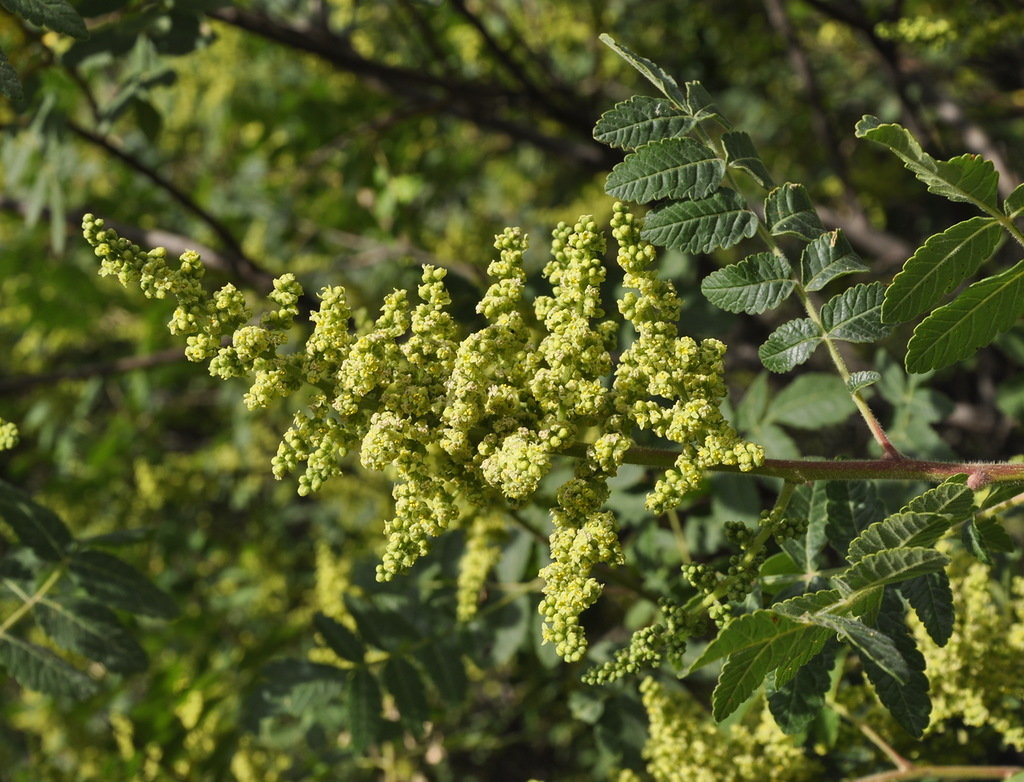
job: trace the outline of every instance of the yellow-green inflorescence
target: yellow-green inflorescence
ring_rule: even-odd
[[[640,240],[640,222],[618,203],[611,222],[627,292],[618,308],[637,336],[615,365],[610,354],[624,324],[601,309],[606,239],[590,216],[554,230],[551,261],[544,269],[552,294],[535,298],[532,315],[524,305],[526,237],[517,229],[507,229],[495,239],[499,256],[487,269],[493,282],[476,308],[487,324],[465,336],[451,313],[444,269],[426,265],[414,304],[404,289],[388,294],[374,322],[350,311],[343,287],[323,288],[303,350],[280,351],[296,321],[303,290],[292,274],[278,278],[269,297],[275,306],[256,320],[240,291],[228,284],[210,296],[202,287],[203,267],[196,253],[184,252],[176,268],[167,263],[163,249],[144,251],[87,214],[83,233],[102,260],[101,274],[114,275],[125,285],[138,284],[148,297],[178,299],[169,329],[187,337],[186,355],[192,361],[209,361],[211,374],[225,378],[252,376],[245,402],[253,410],[312,387],[305,409],[296,413],[272,463],[277,478],[304,466],[298,492],[308,494],[339,473],[345,456],[358,454],[363,467],[394,474],[395,517],[385,524],[386,546],[377,576],[384,581],[409,568],[430,549],[431,540],[456,523],[468,527],[474,573],[461,584],[460,614],[470,615],[469,603],[492,562],[504,514],[494,515],[498,500],[516,505],[530,498],[558,455],[570,450],[577,458],[574,476],[559,490],[552,514],[551,562],[542,570],[544,635],[567,660],[579,659],[587,645],[578,616],[600,596],[601,586],[590,574],[595,564],[622,562],[616,519],[602,507],[610,494],[606,483],[623,463],[637,426],[679,446],[679,457],[651,491],[646,504],[654,513],[670,509],[699,484],[704,470],[721,464],[749,469],[763,461],[762,448],[743,441],[722,417],[724,344],[716,340],[695,341],[676,332],[681,305],[671,283],[656,279],[653,247]],[[657,654],[674,651],[659,640]]]

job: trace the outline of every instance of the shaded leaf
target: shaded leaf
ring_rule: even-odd
[[[0,4],[12,13],[40,26],[46,27],[55,32],[65,34],[77,39],[87,39],[89,34],[84,21],[72,5],[64,0],[0,0]]]
[[[1014,219],[1024,213],[1024,183],[1016,187],[1006,199],[1004,203],[1004,210],[1006,215]]]
[[[734,131],[723,134],[722,139],[727,157],[727,162],[729,166],[743,170],[763,187],[772,189],[775,185],[767,168],[758,154],[750,137],[747,133],[740,131]]]
[[[393,652],[414,642],[420,635],[417,629],[397,611],[382,610],[370,601],[351,594],[345,594],[343,599],[347,610],[356,622],[359,637],[366,642],[380,649]]]
[[[95,602],[82,599],[65,598],[58,600],[43,599],[34,609],[40,625],[55,643],[62,648],[75,652],[100,663],[113,672],[126,674],[140,672],[146,669],[148,660],[144,650],[111,610]]]
[[[950,561],[949,557],[931,548],[916,547],[879,551],[868,555],[859,560],[839,577],[835,578],[834,582],[852,592],[862,591],[900,582],[917,576],[942,570]]]
[[[708,146],[686,137],[662,139],[642,146],[613,168],[606,181],[606,192],[616,198],[644,203],[659,199],[703,199],[720,185],[726,166]]]
[[[168,594],[151,583],[148,579],[127,563],[107,553],[93,550],[74,552],[70,559],[69,568],[72,578],[90,595],[109,606],[133,613],[167,619],[175,618],[179,612],[177,605]]]
[[[878,497],[874,484],[863,482],[830,481],[826,485],[827,509],[826,536],[832,548],[842,556],[846,556],[851,542],[869,525],[883,517],[884,508]]]
[[[686,91],[686,106],[689,112],[699,121],[706,119],[714,119],[728,129],[731,125],[721,116],[711,96],[699,81],[690,81],[685,83]]]
[[[610,146],[631,150],[656,140],[684,135],[695,126],[697,121],[667,100],[645,96],[636,96],[619,104],[601,116],[594,129],[594,139]]]
[[[77,699],[85,698],[97,691],[98,687],[96,682],[49,650],[16,637],[0,633],[0,663],[8,673],[23,686],[42,693],[55,696],[70,696]]]
[[[818,325],[809,319],[805,318],[788,322],[777,328],[759,348],[758,354],[763,365],[771,371],[779,373],[788,371],[807,360],[821,342],[823,336]]]
[[[852,373],[846,384],[846,387],[849,393],[853,394],[879,381],[881,377],[880,373],[873,371],[860,371]]]
[[[815,429],[840,423],[846,420],[855,409],[849,395],[840,378],[828,373],[807,373],[797,377],[775,396],[766,412],[766,417],[774,422],[802,429]]]
[[[850,245],[843,232],[837,229],[817,237],[806,246],[801,256],[801,276],[805,290],[811,291],[819,290],[832,280],[850,273],[867,271],[867,267]]]
[[[825,705],[825,698],[831,687],[831,671],[835,664],[834,642],[832,642],[796,672],[792,679],[769,694],[768,701],[770,710],[780,728],[786,733],[791,735],[799,733],[806,729]]]
[[[466,698],[468,683],[461,653],[456,643],[439,641],[425,646],[418,650],[416,658],[437,689],[444,701],[451,706],[459,704]]]
[[[908,345],[906,365],[908,371],[918,373],[947,366],[971,355],[979,348],[988,344],[999,334],[1010,328],[1024,311],[1024,260],[1002,273],[976,282],[966,288],[951,302],[935,310],[918,325]]]
[[[787,183],[769,192],[765,204],[765,221],[773,235],[794,235],[811,242],[826,231],[815,210],[805,187],[797,184]]]
[[[832,630],[849,642],[860,652],[862,659],[866,658],[896,681],[902,684],[909,682],[911,669],[891,638],[875,628],[870,627],[857,619],[828,613],[823,613],[810,616],[811,621]]]
[[[0,50],[0,93],[15,103],[21,102],[24,98],[23,90],[16,71],[11,64],[4,53]]]
[[[807,572],[816,568],[819,554],[827,541],[826,532],[827,507],[826,484],[822,482],[815,482],[809,485],[802,485],[796,489],[787,508],[786,516],[807,521],[807,531],[798,538],[790,538],[783,541],[782,547],[793,559],[801,569]]]
[[[726,189],[720,189],[708,198],[674,203],[652,210],[647,216],[641,237],[653,244],[694,253],[706,253],[719,248],[731,247],[743,239],[753,236],[757,229],[757,216],[747,209],[744,200],[736,192]]]
[[[332,618],[318,612],[314,617],[314,625],[329,647],[341,658],[352,662],[361,663],[365,655],[365,644],[348,628]]]
[[[880,282],[855,285],[830,300],[821,308],[821,322],[831,338],[855,342],[872,342],[888,335],[892,327],[881,322],[881,309],[884,298],[884,285]]]
[[[383,669],[383,683],[389,693],[393,697],[403,725],[418,735],[423,734],[423,723],[429,720],[430,714],[423,681],[419,672],[408,660],[402,657],[391,657]]]
[[[792,271],[786,260],[771,253],[759,253],[748,257],[741,261],[718,270],[707,276],[701,284],[702,293],[712,304],[730,312],[756,314],[778,307],[793,290],[796,283],[790,278]]]
[[[905,264],[902,271],[897,274],[886,290],[882,313],[883,322],[894,323],[909,320],[937,305],[945,295],[953,290],[972,274],[992,255],[1002,236],[1001,226],[991,217],[976,217],[955,225],[929,238]]]
[[[992,163],[976,155],[964,155],[945,162],[937,161],[925,152],[909,131],[897,124],[882,124],[877,117],[865,115],[856,127],[856,135],[876,142],[888,147],[916,177],[928,186],[928,190],[954,201],[969,201],[995,209],[998,178]]]
[[[903,582],[899,586],[900,591],[914,609],[929,635],[938,646],[944,646],[952,635],[955,618],[955,611],[949,578],[944,570],[933,573],[925,574]]]
[[[987,565],[993,565],[992,553],[1007,553],[1015,550],[1015,543],[996,518],[986,518],[979,521],[971,518],[962,526],[961,537],[965,548],[980,561]]]
[[[382,725],[382,697],[376,677],[366,667],[358,667],[351,672],[345,694],[351,743],[354,750],[363,755],[379,738]]]
[[[73,540],[71,534],[64,522],[51,510],[33,501],[29,496],[0,479],[0,516],[12,529],[21,543],[27,546],[42,559],[50,561],[61,561]]]

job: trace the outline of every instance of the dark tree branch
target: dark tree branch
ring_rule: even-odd
[[[578,106],[578,111],[567,110],[555,119],[565,127],[567,114],[581,118],[570,127],[571,136],[553,136],[539,130],[533,125],[511,120],[503,116],[509,107],[527,108],[538,106],[531,96],[494,82],[474,81],[448,76],[440,77],[424,70],[388,65],[360,56],[344,38],[311,26],[292,24],[236,7],[224,7],[209,12],[210,17],[297,50],[315,55],[339,70],[358,76],[380,91],[407,98],[419,103],[430,103],[441,100],[449,113],[479,126],[500,132],[561,157],[566,157],[594,170],[608,169],[621,159],[615,152],[589,138],[589,129],[593,112]],[[587,129],[585,140],[580,140],[580,128],[585,124]]]
[[[0,379],[0,395],[17,395],[41,386],[51,386],[66,380],[79,380],[97,377],[105,377],[137,370],[187,361],[182,348],[178,347],[143,356],[134,356],[43,373],[11,377]]]

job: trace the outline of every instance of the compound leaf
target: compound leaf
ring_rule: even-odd
[[[77,699],[88,697],[97,690],[96,682],[49,650],[11,635],[0,633],[0,663],[12,677],[25,687],[46,694],[56,696],[70,696]]]
[[[665,138],[642,146],[613,168],[607,179],[605,192],[616,198],[642,203],[660,199],[702,199],[714,191],[720,184],[725,171],[725,163],[707,146],[689,138]]]
[[[919,373],[947,366],[971,355],[978,349],[988,344],[999,334],[1010,328],[1024,311],[1024,260],[1000,274],[975,282],[963,291],[951,302],[935,310],[918,325],[908,345],[906,367],[909,372]]]
[[[73,541],[72,535],[62,520],[51,510],[35,502],[27,495],[4,481],[0,480],[0,516],[12,529],[21,543],[27,546],[40,558],[49,561],[60,561]]]
[[[843,275],[856,272],[866,271],[868,267],[863,264],[860,258],[850,245],[843,232],[837,229],[817,237],[804,249],[801,258],[801,277],[805,289],[809,291],[819,290],[832,280]]]
[[[825,229],[815,210],[805,187],[799,184],[787,183],[770,191],[765,203],[765,221],[773,235],[795,235],[810,242],[824,233]]]
[[[718,270],[707,276],[701,284],[701,291],[711,303],[729,312],[755,314],[778,307],[793,290],[796,283],[790,278],[792,271],[786,260],[771,253],[759,253],[748,257],[741,261]]]
[[[71,555],[69,567],[72,578],[94,598],[112,607],[133,613],[167,619],[175,618],[179,612],[174,600],[165,592],[154,585],[129,564],[107,553],[93,550],[84,550]]]
[[[726,189],[720,189],[709,197],[697,200],[678,202],[653,210],[647,215],[642,237],[653,244],[692,253],[707,253],[719,248],[731,247],[743,239],[753,236],[757,229],[757,216],[747,208],[744,200],[736,192]]]
[[[954,201],[969,201],[995,210],[998,176],[992,163],[976,155],[963,155],[946,162],[937,161],[925,152],[909,131],[897,124],[884,124],[876,117],[865,115],[856,126],[856,135],[876,142],[888,147],[916,177],[928,186],[928,190]]]
[[[973,217],[929,238],[906,263],[886,290],[882,313],[882,321],[892,323],[909,320],[937,305],[940,301],[992,255],[1002,236],[1002,229],[993,217]]]
[[[830,300],[822,307],[821,314],[822,324],[831,338],[855,342],[870,342],[887,336],[892,327],[881,322],[881,310],[884,297],[884,286],[879,282],[855,285]]]
[[[609,146],[632,150],[654,141],[683,135],[693,129],[697,121],[667,100],[645,96],[635,96],[630,99],[620,103],[602,115],[595,127],[593,138]]]
[[[758,353],[763,365],[772,372],[786,372],[803,363],[808,359],[820,343],[823,336],[818,325],[809,319],[805,318],[788,322],[777,328],[759,348]]]
[[[929,635],[938,646],[944,646],[951,636],[954,627],[955,613],[952,593],[949,578],[944,570],[919,576],[905,581],[899,585],[899,590],[914,609]]]
[[[729,166],[743,170],[763,187],[772,189],[775,185],[767,168],[758,154],[750,137],[747,133],[740,131],[734,131],[723,134],[722,139],[727,157],[727,162]]]
[[[58,601],[45,599],[37,604],[35,611],[40,625],[57,645],[101,663],[111,671],[124,674],[140,672],[147,667],[147,656],[144,650],[123,625],[114,612],[104,606],[89,600],[70,598],[64,598]]]

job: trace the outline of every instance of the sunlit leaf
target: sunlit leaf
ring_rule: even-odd
[[[594,134],[595,139],[610,146],[631,150],[656,140],[685,135],[695,126],[696,120],[667,100],[643,96],[635,96],[629,100],[619,103],[611,110],[603,114],[595,127]]]
[[[899,512],[871,525],[857,538],[851,544],[847,557],[852,562],[857,562],[869,555],[888,549],[916,546],[930,546],[936,542],[951,525],[952,521],[948,516],[936,513],[917,513]]]
[[[801,257],[801,275],[805,289],[809,291],[818,291],[832,280],[850,273],[866,271],[868,267],[863,264],[860,258],[850,245],[843,232],[838,229],[817,237],[806,246]]]
[[[706,253],[719,248],[728,248],[753,235],[757,229],[757,216],[747,209],[744,200],[736,192],[726,189],[720,189],[708,198],[674,203],[652,210],[647,216],[641,237],[653,244],[694,253]]]
[[[887,336],[892,327],[881,322],[881,309],[884,296],[884,286],[879,282],[855,285],[829,300],[821,309],[822,324],[831,338],[855,342],[872,342]]]
[[[763,365],[771,371],[779,373],[788,371],[806,361],[821,342],[823,336],[819,326],[809,319],[805,318],[788,322],[777,328],[759,348],[758,353]]]
[[[709,301],[722,309],[732,312],[743,312],[755,314],[778,307],[793,290],[796,283],[791,279],[792,270],[786,260],[771,253],[761,253],[747,257],[741,261],[718,270],[707,276],[701,284],[701,290]]]
[[[687,97],[679,87],[675,79],[650,60],[635,53],[626,47],[618,43],[610,36],[606,34],[600,34],[600,40],[615,51],[620,56],[634,67],[662,92],[667,97],[673,101],[680,107],[688,107]]]
[[[941,571],[950,561],[949,557],[931,548],[916,547],[877,551],[861,558],[840,577],[834,579],[837,585],[844,586],[852,592],[861,591],[896,583],[927,573]]]
[[[606,192],[616,198],[643,203],[660,199],[703,199],[719,186],[725,171],[725,163],[706,145],[685,137],[660,140],[642,146],[613,168],[606,181]]]
[[[749,135],[741,131],[734,131],[723,134],[722,141],[726,151],[728,165],[746,172],[763,187],[771,189],[775,186],[769,171],[760,157]]]
[[[798,184],[787,183],[769,192],[765,202],[765,221],[773,235],[794,235],[811,242],[826,231],[816,212],[805,187]]]
[[[886,290],[882,313],[883,321],[891,323],[909,320],[937,305],[943,297],[959,285],[992,255],[1002,236],[1002,227],[991,217],[976,217],[955,225],[929,238],[906,263]]]
[[[1002,273],[974,283],[961,292],[953,301],[935,310],[917,326],[908,345],[906,364],[908,372],[920,372],[945,367],[971,355],[1013,325],[1024,311],[1024,260]]]
[[[860,371],[852,373],[846,384],[847,391],[852,394],[878,382],[881,378],[880,373],[869,370],[867,371]]]

